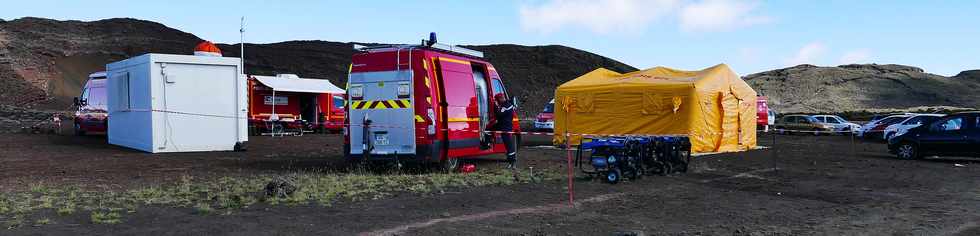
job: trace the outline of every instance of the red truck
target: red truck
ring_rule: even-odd
[[[74,104],[76,108],[73,121],[74,133],[77,135],[84,135],[88,133],[105,133],[107,129],[108,116],[106,103],[107,99],[105,84],[106,80],[106,72],[102,71],[90,74],[88,80],[83,87],[80,96],[74,98]]]
[[[296,134],[319,130],[339,132],[343,126],[345,100],[343,90],[335,86],[326,80],[314,79],[304,79],[292,74],[281,74],[274,76],[265,76],[251,75],[248,80],[249,92],[249,130],[253,133],[266,133],[278,128],[281,133],[292,133]]]
[[[433,36],[419,45],[388,45],[356,48],[361,51],[354,54],[348,80],[348,100],[344,147],[347,158],[351,162],[377,161],[413,162],[427,164],[440,164],[446,170],[456,170],[460,158],[506,153],[499,134],[485,134],[485,128],[493,117],[493,110],[497,108],[492,99],[495,94],[503,94],[510,99],[499,74],[493,66],[482,58],[482,52],[436,43]],[[520,129],[516,115],[512,121],[515,129]]]
[[[774,125],[776,116],[775,112],[770,109],[767,102],[768,98],[764,96],[757,96],[757,127],[761,128],[764,132],[768,132],[770,126]]]

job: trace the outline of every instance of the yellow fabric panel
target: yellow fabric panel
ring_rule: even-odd
[[[660,67],[623,74],[601,68],[585,74],[558,87],[555,92],[555,144],[563,144],[567,133],[569,144],[578,145],[583,134],[602,135],[687,135],[691,137],[693,153],[738,151],[756,147],[755,112],[756,93],[726,65],[720,64],[700,71],[686,71]]]

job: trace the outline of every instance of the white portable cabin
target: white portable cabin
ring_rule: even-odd
[[[246,79],[240,75],[239,58],[159,54],[146,54],[107,65],[107,103],[109,115],[108,143],[153,153],[172,152],[225,151],[242,149],[247,139],[247,92]]]

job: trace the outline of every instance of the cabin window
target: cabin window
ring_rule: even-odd
[[[956,117],[954,118],[950,118],[942,121],[936,124],[936,128],[940,131],[956,131],[961,129],[962,127],[963,121],[963,117]]]
[[[130,87],[130,78],[127,71],[122,73],[115,75],[112,79],[116,85],[116,101],[119,101],[116,105],[116,109],[123,111],[128,111],[132,108],[131,104]]]
[[[343,97],[339,96],[333,96],[333,103],[334,107],[339,109],[343,109],[345,105],[345,101]]]
[[[505,95],[506,98],[507,96],[506,92],[504,89],[503,85],[500,80],[495,78],[496,79],[492,79],[492,87],[493,93],[494,95],[500,93],[506,94]]]

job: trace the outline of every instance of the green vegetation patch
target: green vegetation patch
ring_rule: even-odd
[[[122,191],[102,191],[84,190],[77,186],[51,186],[41,183],[31,184],[28,192],[0,193],[0,220],[3,227],[14,228],[22,226],[28,221],[27,217],[41,210],[50,210],[60,215],[90,214],[91,223],[102,224],[115,224],[123,222],[122,218],[125,213],[134,213],[142,206],[161,206],[190,208],[197,215],[230,214],[233,210],[246,208],[257,203],[264,203],[272,205],[290,205],[313,204],[328,206],[339,201],[354,201],[383,198],[398,193],[439,194],[449,189],[498,185],[507,185],[561,179],[562,175],[557,171],[535,171],[533,177],[527,171],[489,170],[474,173],[392,174],[388,175],[364,173],[298,173],[284,176],[260,175],[245,177],[225,177],[208,180],[199,180],[186,175],[169,184],[144,187]],[[266,195],[266,185],[276,178],[285,179],[296,188],[292,193],[282,197]],[[44,218],[34,220],[34,224],[48,224],[50,220]]]

